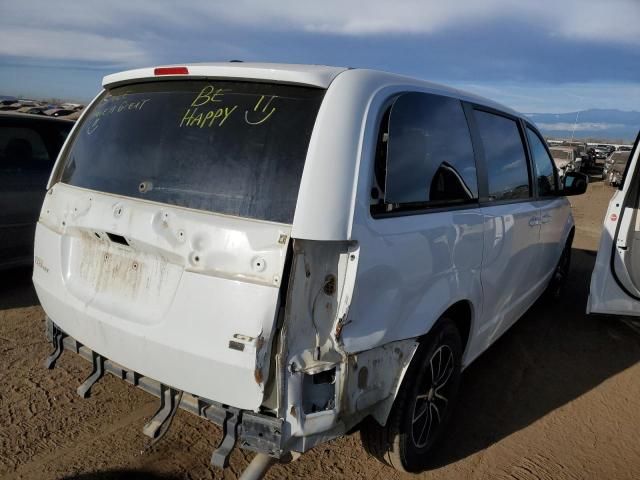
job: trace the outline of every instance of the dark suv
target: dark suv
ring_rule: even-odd
[[[50,173],[58,153],[74,122],[67,120],[10,112],[0,112],[0,269],[5,268],[33,264],[33,246],[35,229]]]

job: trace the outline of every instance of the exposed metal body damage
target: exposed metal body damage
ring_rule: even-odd
[[[321,242],[295,239],[293,247],[293,257],[290,286],[287,296],[285,320],[280,335],[279,361],[283,368],[285,401],[280,403],[287,408],[281,410],[292,437],[290,448],[299,451],[304,451],[327,439],[346,432],[370,413],[383,424],[403,375],[418,344],[413,340],[400,341],[359,353],[348,354],[342,346],[341,335],[346,324],[366,320],[349,318],[349,314],[359,257],[359,248],[356,242]]]

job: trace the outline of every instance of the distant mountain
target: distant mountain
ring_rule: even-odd
[[[552,137],[571,137],[575,127],[574,137],[583,139],[590,138],[615,141],[624,141],[632,144],[640,130],[640,112],[634,111],[623,111],[615,109],[590,109],[581,111],[555,114],[551,113],[531,113],[526,115],[534,121],[543,134]]]

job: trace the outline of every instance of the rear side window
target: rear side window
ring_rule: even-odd
[[[292,223],[301,178],[310,138],[324,91],[316,88],[260,83],[221,81],[160,81],[117,87],[106,92],[86,115],[65,156],[61,182],[99,191],[236,216],[286,223]]]
[[[527,159],[517,123],[513,120],[503,116],[476,110],[474,114],[483,146],[487,165],[488,174],[489,199],[496,201],[530,198],[530,191]]]
[[[0,119],[0,168],[17,171],[39,169],[50,170],[63,142],[72,124],[57,124],[53,122],[37,122],[21,119],[7,122],[7,119]]]
[[[475,160],[468,126],[461,102],[452,98],[416,92],[401,95],[394,102],[387,116],[383,118],[381,134],[379,134],[376,156],[376,176],[377,202],[372,207],[372,213],[399,209],[422,209],[464,204],[477,201],[478,196]]]
[[[9,168],[27,168],[41,162],[48,162],[50,159],[49,153],[46,148],[45,143],[42,137],[38,132],[31,128],[21,127],[8,127],[6,128],[0,128],[0,150],[2,153],[2,164]]]
[[[538,195],[543,196],[549,196],[554,194],[557,190],[554,169],[555,171],[553,160],[549,155],[542,139],[532,129],[526,128],[527,136],[534,162],[536,166],[536,174],[538,190]]]

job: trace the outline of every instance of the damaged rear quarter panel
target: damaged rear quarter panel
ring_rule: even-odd
[[[417,347],[417,342],[412,339],[400,341],[357,353],[351,354],[345,351],[341,337],[352,322],[349,312],[358,264],[359,248],[355,242],[320,242],[295,239],[290,288],[288,293],[280,356],[286,358],[284,372],[286,379],[285,397],[286,417],[293,442],[292,448],[303,451],[328,438],[344,433],[368,414],[373,414],[378,421],[384,423],[404,373]]]

